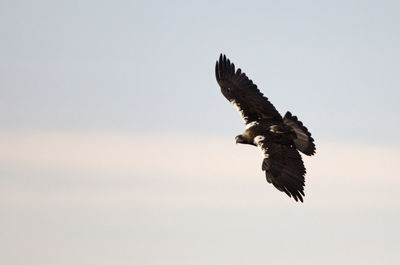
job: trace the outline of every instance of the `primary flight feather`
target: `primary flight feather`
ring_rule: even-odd
[[[240,135],[236,136],[236,143],[247,144],[256,146],[261,150],[263,157],[262,169],[266,174],[266,180],[271,183],[279,190],[286,193],[289,197],[293,197],[297,201],[303,202],[304,190],[304,176],[306,172],[301,156],[298,151],[308,155],[313,155],[315,152],[315,144],[311,134],[298,118],[287,112],[283,118],[275,108],[264,95],[260,92],[255,84],[242,72],[240,68],[236,70],[234,65],[226,56],[221,54],[216,64],[215,71],[216,78],[222,93],[228,101],[234,105],[240,114],[246,126],[246,130]]]

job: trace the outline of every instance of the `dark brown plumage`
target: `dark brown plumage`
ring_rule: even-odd
[[[215,71],[217,81],[221,89],[222,94],[234,105],[240,114],[246,126],[246,130],[240,135],[236,136],[236,143],[249,144],[259,147],[263,155],[264,159],[262,165],[262,170],[266,172],[266,178],[268,182],[273,184],[277,189],[285,193],[296,200],[303,201],[304,191],[304,176],[306,172],[301,156],[298,151],[308,155],[313,155],[315,152],[315,144],[311,134],[298,118],[287,112],[283,118],[265,96],[260,92],[255,84],[239,69],[235,70],[235,67],[226,56],[221,54],[219,59],[216,64]]]

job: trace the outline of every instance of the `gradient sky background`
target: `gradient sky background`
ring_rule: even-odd
[[[9,265],[130,264],[150,265],[293,264],[400,264],[400,238],[399,175],[400,142],[399,107],[400,67],[400,3],[396,1],[170,1],[6,1],[0,3],[0,263]],[[305,204],[296,203],[266,183],[261,167],[261,156],[255,148],[234,144],[234,136],[243,131],[243,124],[235,110],[220,93],[214,77],[214,64],[222,51],[251,78],[282,114],[288,110],[300,118],[311,131],[317,143],[317,156],[305,159],[307,170]]]

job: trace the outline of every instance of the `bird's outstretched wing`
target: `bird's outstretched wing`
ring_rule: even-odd
[[[296,201],[300,200],[303,203],[304,189],[304,183],[305,181],[304,176],[306,172],[302,159],[299,153],[295,148],[277,143],[266,141],[263,136],[258,136],[255,140],[264,157],[261,170],[266,171],[266,178],[269,183],[271,183],[279,190],[286,193],[289,197],[293,197]]]
[[[215,72],[217,81],[221,89],[222,94],[236,107],[240,114],[246,125],[254,121],[258,121],[262,120],[281,121],[282,118],[275,108],[263,94],[259,91],[257,87],[239,68],[235,71],[235,67],[226,56],[221,54],[218,61],[216,63]]]

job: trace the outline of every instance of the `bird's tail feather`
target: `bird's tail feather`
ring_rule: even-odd
[[[296,148],[303,153],[310,156],[314,154],[315,154],[315,147],[314,140],[311,135],[311,134],[307,129],[297,117],[292,115],[290,112],[287,112],[284,117],[284,123],[292,128],[296,135],[296,139],[294,139],[294,143]]]

